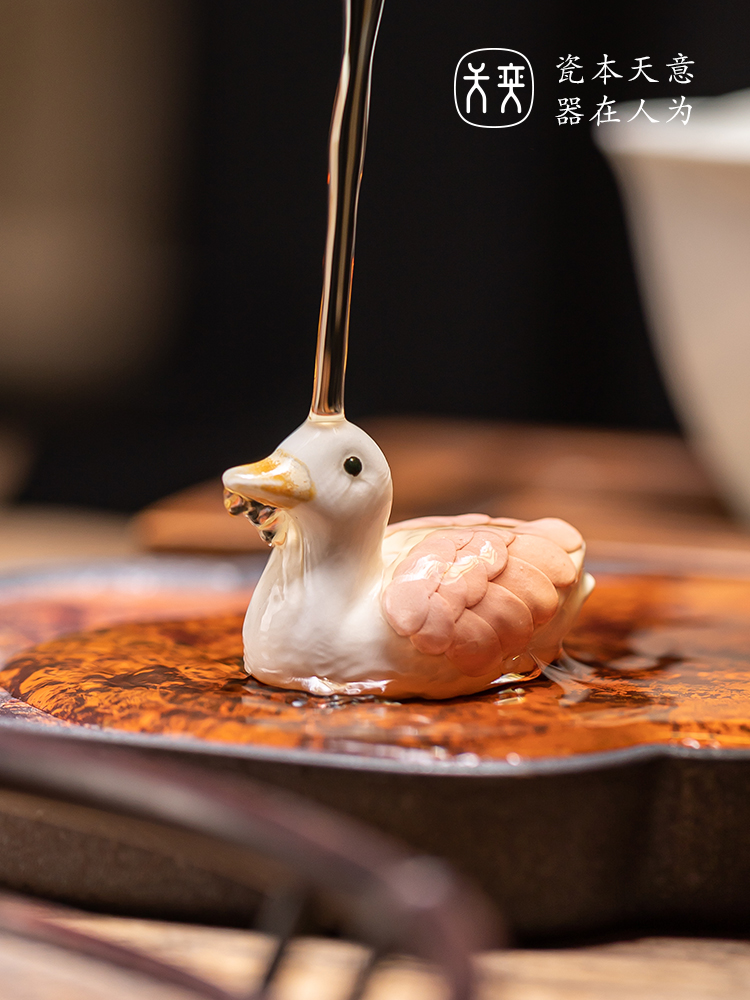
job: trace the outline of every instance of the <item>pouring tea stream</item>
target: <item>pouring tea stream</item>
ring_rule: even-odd
[[[317,695],[370,693],[391,697],[444,698],[473,693],[499,683],[531,677],[560,654],[562,641],[594,581],[583,569],[584,543],[577,530],[555,517],[529,522],[471,514],[448,518],[423,518],[387,527],[392,498],[391,470],[375,441],[344,417],[344,389],[358,199],[365,152],[373,57],[384,0],[345,0],[344,50],[330,133],[328,222],[312,406],[307,420],[265,460],[225,471],[226,505],[231,514],[245,513],[272,546],[270,558],[248,608],[243,631],[245,668],[255,679],[283,688],[301,689]]]

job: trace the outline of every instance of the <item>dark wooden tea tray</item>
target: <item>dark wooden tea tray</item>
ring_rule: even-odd
[[[159,557],[21,571],[0,578],[0,681],[9,692],[1,696],[0,725],[67,735],[70,739],[135,747],[144,754],[194,761],[196,765],[252,776],[310,797],[397,835],[417,849],[442,856],[484,886],[520,937],[530,939],[651,924],[697,930],[736,930],[750,920],[750,569],[750,556],[738,553],[621,545],[594,552],[589,564],[599,583],[568,643],[582,665],[574,673],[450,702],[321,699],[259,686],[241,672],[240,618],[263,563],[262,557],[214,559]],[[230,877],[200,870],[179,838],[14,789],[0,789],[0,884],[92,907],[147,915],[227,922],[244,921],[252,900]]]

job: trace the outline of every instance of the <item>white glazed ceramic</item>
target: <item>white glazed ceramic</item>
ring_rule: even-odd
[[[686,126],[677,118],[669,122],[671,102],[648,101],[648,112],[660,122],[652,124],[642,115],[628,123],[638,106],[617,104],[620,122],[592,128],[594,137],[612,165],[619,182],[629,222],[640,284],[666,381],[685,426],[735,511],[750,521],[750,90],[717,98],[700,100],[685,96],[694,109]]]
[[[582,569],[584,548],[580,534],[557,518],[530,522],[491,519],[479,514],[448,518],[426,518],[387,527],[392,497],[391,473],[381,450],[366,433],[342,417],[311,416],[268,459],[224,473],[230,511],[247,514],[272,545],[271,556],[249,606],[243,632],[246,670],[259,680],[278,687],[302,689],[317,695],[368,693],[396,697],[444,698],[467,694],[532,675],[559,655],[562,640],[594,582]]]

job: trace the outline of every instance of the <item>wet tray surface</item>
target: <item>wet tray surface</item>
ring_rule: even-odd
[[[203,582],[195,562],[176,585],[175,559],[140,579],[132,565],[99,590],[82,576],[74,583],[49,578],[39,589],[13,593],[2,609],[6,657],[0,683],[13,697],[3,706],[4,714],[142,734],[179,736],[249,747],[282,748],[410,763],[450,762],[466,766],[489,760],[517,765],[527,760],[599,753],[643,745],[746,749],[750,740],[750,580],[650,575],[597,568],[597,585],[566,645],[581,666],[571,674],[563,669],[524,686],[505,686],[481,695],[441,702],[342,697],[322,698],[267,687],[248,678],[242,669],[241,614],[258,564],[251,562],[221,574],[218,561]]]
[[[750,919],[746,885],[750,878],[750,743],[750,567],[737,560],[727,572],[697,553],[689,559],[590,561],[598,584],[569,642],[570,651],[586,665],[584,683],[539,681],[450,702],[320,699],[258,686],[241,671],[239,623],[263,560],[146,559],[17,574],[0,580],[0,629],[5,695],[0,696],[0,725],[69,733],[72,738],[135,746],[152,755],[181,757],[277,784],[378,826],[424,851],[442,856],[473,878],[495,899],[513,928],[527,939],[639,924],[725,930]],[[0,883],[80,904],[151,915],[234,922],[245,912],[224,881],[215,884],[183,862],[123,848],[121,822],[104,829],[30,797],[0,789]]]

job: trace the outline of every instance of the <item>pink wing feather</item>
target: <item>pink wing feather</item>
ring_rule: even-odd
[[[390,526],[389,533],[402,529],[433,528],[429,535],[413,547],[399,564],[383,594],[383,607],[387,621],[398,634],[407,637],[419,652],[435,655],[444,654],[463,674],[481,676],[494,662],[522,653],[537,628],[551,619],[559,606],[559,594],[577,581],[579,572],[568,554],[580,548],[583,542],[578,530],[560,519],[546,518],[528,522],[492,519],[485,515],[465,515],[454,518],[425,518]]]

